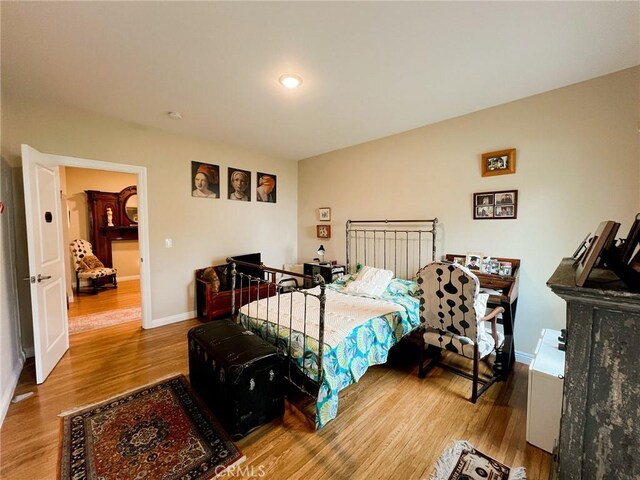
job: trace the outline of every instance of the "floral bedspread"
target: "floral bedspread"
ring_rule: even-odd
[[[419,326],[419,298],[412,295],[411,288],[390,288],[378,299],[389,300],[399,305],[397,311],[372,318],[353,329],[337,346],[331,347],[325,343],[323,350],[323,376],[317,400],[315,424],[318,429],[337,416],[338,408],[338,395],[340,391],[361,378],[369,366],[385,363],[390,349],[394,345],[404,336]],[[309,377],[317,381],[318,375],[318,365],[317,361],[318,341],[294,329],[292,335],[287,327],[248,316],[240,311],[240,319],[245,327],[255,332],[268,341],[277,345],[286,351],[291,341],[292,358]],[[329,285],[328,288],[340,293],[348,279]],[[408,284],[413,282],[402,281]]]

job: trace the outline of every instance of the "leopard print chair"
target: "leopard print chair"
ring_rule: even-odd
[[[501,307],[496,307],[486,316],[488,294],[479,293],[479,280],[468,268],[456,264],[441,262],[432,262],[419,271],[417,280],[421,290],[420,311],[423,348],[422,353],[430,346],[431,350],[437,349],[435,358],[425,367],[423,358],[420,363],[419,375],[422,379],[432,367],[437,365],[472,380],[472,402],[476,403],[477,398],[499,378],[495,374],[490,378],[479,377],[479,361],[501,347],[505,338],[497,329],[497,316],[505,310]],[[442,349],[473,360],[473,375],[440,362],[440,354]],[[485,330],[484,322],[491,322],[491,332]],[[478,390],[478,383],[483,386]]]
[[[105,287],[105,281],[110,282],[113,288],[117,288],[117,278],[116,280],[117,269],[104,266],[100,260],[93,254],[91,243],[81,239],[76,239],[70,243],[69,247],[74,258],[76,267],[75,271],[76,275],[76,294],[87,293],[96,294],[100,289]],[[80,279],[91,280],[92,289],[82,291],[80,288]]]

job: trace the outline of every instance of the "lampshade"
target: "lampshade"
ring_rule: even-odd
[[[323,245],[320,245],[319,249],[317,250],[317,254],[321,256],[324,256],[325,254],[325,250]]]

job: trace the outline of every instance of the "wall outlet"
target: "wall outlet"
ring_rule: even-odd
[[[172,248],[172,239],[168,238],[166,239],[165,240],[165,248]]]

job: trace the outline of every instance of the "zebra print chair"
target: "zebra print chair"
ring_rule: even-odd
[[[434,262],[427,265],[419,271],[417,281],[421,289],[420,310],[422,336],[422,356],[419,368],[419,375],[422,379],[433,366],[438,365],[473,381],[471,402],[476,403],[478,397],[488,389],[498,378],[495,374],[490,378],[482,378],[479,374],[479,362],[494,351],[500,349],[504,341],[504,336],[497,329],[497,316],[505,310],[501,307],[496,307],[486,316],[488,294],[479,293],[479,280],[468,268],[452,263]],[[473,370],[472,374],[440,362],[440,356],[442,349],[473,360]],[[437,349],[435,357],[428,365],[424,365],[424,352],[430,345],[432,350]],[[485,322],[490,322],[491,331],[485,330]]]
[[[75,261],[76,267],[75,273],[76,275],[76,294],[85,293],[96,294],[100,289],[104,287],[105,280],[110,281],[112,288],[117,288],[117,278],[116,280],[117,269],[104,266],[100,260],[93,254],[91,242],[81,239],[76,239],[70,243],[69,247]],[[80,290],[80,279],[86,279],[91,281],[92,290]]]

